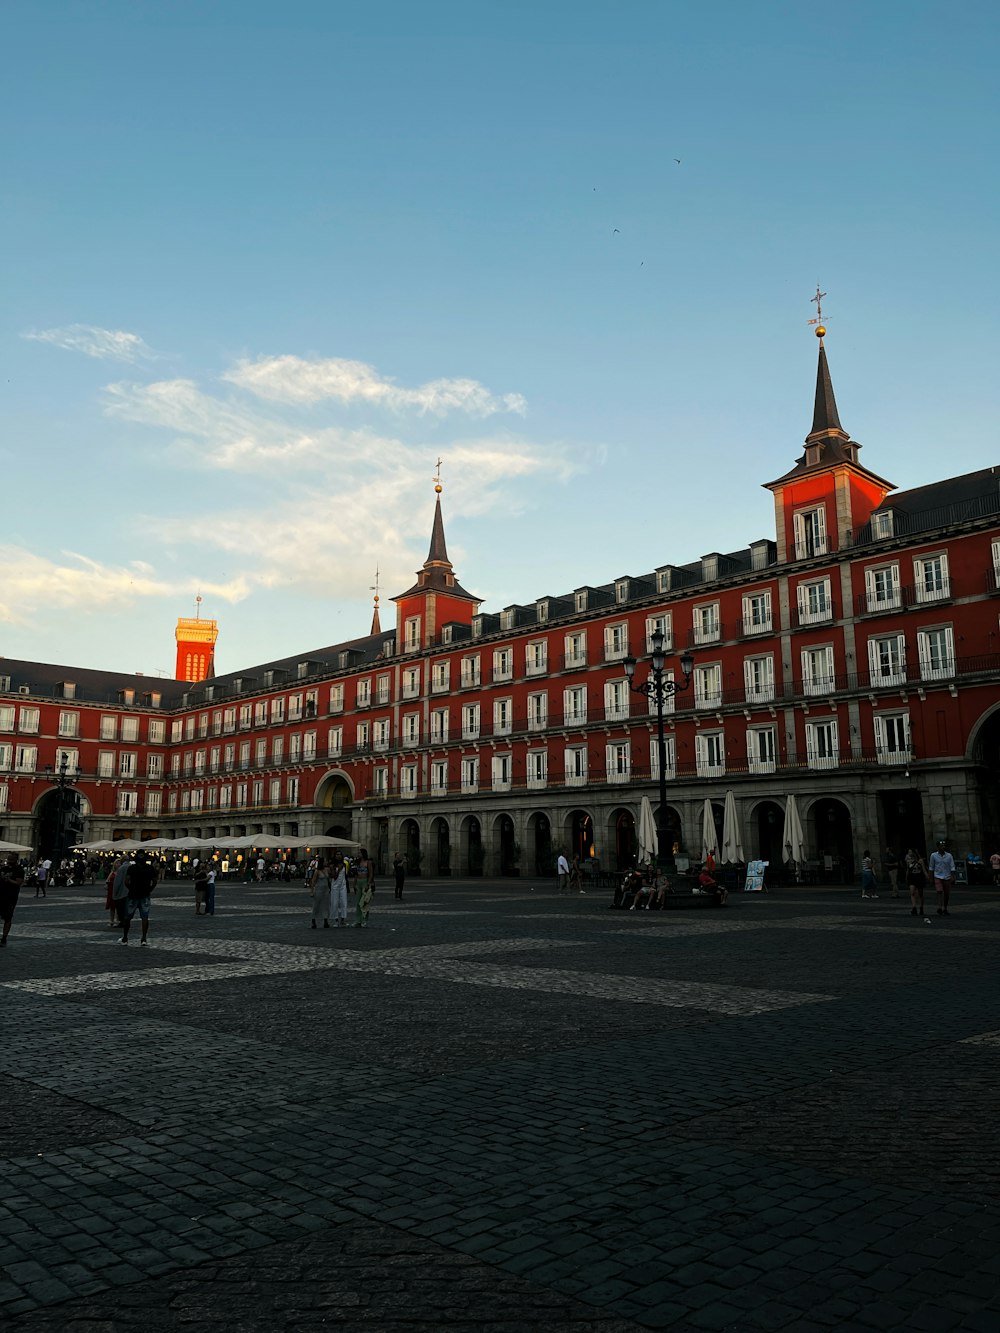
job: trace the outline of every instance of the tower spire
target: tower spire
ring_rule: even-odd
[[[440,478],[441,465],[443,460],[439,457],[437,463],[434,488],[436,495],[435,510],[429,551],[425,566],[432,565],[444,565],[450,567],[445,540],[440,498],[443,489]]]
[[[823,320],[821,301],[826,295],[817,283],[815,295],[809,300],[817,306],[817,316],[807,322],[815,327],[815,334],[819,341],[817,377],[812,428],[807,438],[807,443],[824,438],[831,438],[835,435],[847,441],[849,437],[841,425],[824,345],[826,330]]]
[[[379,579],[380,571],[376,566],[375,583],[370,587],[374,594],[374,604],[372,624],[370,633],[374,636],[380,634],[381,630],[379,614]]]

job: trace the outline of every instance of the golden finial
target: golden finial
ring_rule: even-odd
[[[378,607],[380,599],[379,592],[379,585],[380,571],[377,565],[375,576],[375,583],[369,587],[374,592],[374,603],[376,608]]]
[[[439,496],[442,492],[443,488],[440,482],[440,472],[443,460],[439,457],[437,460],[437,465],[435,477],[435,491]]]
[[[816,326],[815,331],[816,336],[821,339],[825,336],[826,329],[823,323],[821,304],[822,299],[828,294],[824,292],[821,292],[819,284],[817,284],[816,293],[810,300],[811,303],[815,303],[817,307],[817,317],[808,321],[808,324]]]

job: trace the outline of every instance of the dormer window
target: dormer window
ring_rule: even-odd
[[[793,521],[796,559],[802,559],[827,553],[826,515],[823,507],[812,508],[794,513]]]
[[[813,444],[806,447],[806,466],[815,466],[819,464],[821,459],[821,446],[817,444]]]
[[[536,618],[538,623],[544,623],[548,621],[549,617],[549,604],[547,600],[536,602]]]
[[[474,638],[478,638],[482,636],[483,623],[481,615],[472,618],[472,635]]]
[[[889,538],[893,536],[893,512],[889,510],[872,513],[871,526],[872,538],[878,540]]]
[[[515,614],[513,609],[506,609],[501,612],[500,617],[500,628],[504,631],[510,631],[514,626],[514,622]]]
[[[629,595],[629,579],[621,579],[616,581],[615,586],[615,595],[616,603],[621,604],[627,602]]]
[[[406,651],[412,651],[420,648],[420,616],[415,616],[406,618],[404,625],[404,642]]]
[[[449,644],[453,641],[453,626],[449,625],[443,627],[441,637],[442,643]]]
[[[588,594],[587,590],[583,590],[575,592],[575,612],[585,612],[588,607]]]
[[[702,556],[702,577],[703,581],[712,581],[718,578],[718,560],[719,558],[717,554]]]
[[[75,683],[69,682],[62,682],[58,688],[63,698],[68,699],[74,699],[76,696],[76,687]]]
[[[672,584],[672,571],[668,569],[657,571],[656,578],[657,592],[662,593],[670,591]]]
[[[304,679],[309,673],[309,665],[308,661],[297,663],[297,679]]]

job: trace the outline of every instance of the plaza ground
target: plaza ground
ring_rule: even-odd
[[[987,888],[960,890],[948,918],[913,918],[903,898],[860,902],[857,889],[813,888],[734,896],[722,911],[609,912],[604,892],[561,897],[543,881],[412,881],[401,904],[381,885],[369,930],[312,930],[302,884],[222,887],[216,917],[195,918],[189,885],[169,884],[155,895],[149,948],[119,944],[96,886],[52,891],[44,901],[25,889],[0,966],[3,1020],[0,1071],[0,1316],[14,1333],[221,1328],[256,1333],[281,1329],[624,1330],[908,1329],[994,1333],[1000,1325],[1000,1152],[995,1131],[1000,1048],[1000,893]]]

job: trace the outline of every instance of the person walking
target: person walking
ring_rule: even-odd
[[[911,915],[918,916],[924,916],[924,893],[928,877],[927,867],[920,853],[915,848],[909,848],[905,855],[905,875],[911,903]]]
[[[863,853],[861,884],[861,899],[877,899],[878,895],[874,892],[876,885],[874,865],[870,852],[866,849]]]
[[[569,893],[576,891],[584,896],[586,892],[583,886],[582,867],[579,855],[575,854],[572,860],[569,873]]]
[[[570,870],[569,863],[564,853],[560,852],[557,859],[558,890],[560,894],[564,893],[568,891],[569,876]]]
[[[309,887],[312,895],[312,908],[311,929],[317,929],[317,920],[322,918],[324,930],[330,927],[332,879],[330,874],[331,867],[327,862],[318,865]]]
[[[113,864],[106,878],[106,893],[105,908],[109,911],[110,917],[109,928],[115,929],[118,924],[118,907],[114,893],[116,873],[126,858],[117,858]]]
[[[403,896],[403,885],[406,879],[406,862],[404,861],[402,852],[397,852],[392,859],[392,873],[396,883],[396,897],[401,903]]]
[[[47,860],[39,860],[35,872],[35,879],[36,887],[35,898],[42,897],[46,897],[46,884],[48,877],[51,862]]]
[[[1000,887],[1000,852],[995,852],[989,856],[990,869],[991,869],[994,887]]]
[[[195,906],[195,915],[207,914],[208,874],[203,862],[195,865],[193,874],[194,878]]]
[[[215,896],[217,872],[213,863],[210,867],[207,873],[206,908],[206,913],[210,915],[214,915],[215,909]]]
[[[951,852],[947,850],[945,840],[940,838],[929,859],[929,870],[933,880],[938,903],[937,915],[947,915],[951,890],[954,883],[956,870],[954,858]]]
[[[0,947],[6,947],[20,891],[24,881],[24,874],[16,855],[12,853],[7,858],[0,870],[0,919],[2,919],[2,935],[0,935]]]
[[[330,869],[331,873],[331,913],[336,927],[347,927],[347,905],[348,883],[347,863],[339,854],[334,860]]]
[[[112,872],[112,886],[111,890],[113,905],[112,928],[116,924],[124,930],[126,926],[126,912],[128,893],[127,877],[132,863],[127,855],[122,855],[116,862]]]
[[[362,847],[355,868],[355,895],[356,917],[354,924],[356,928],[366,927],[375,888],[374,865],[368,855],[367,849]]]
[[[889,886],[892,890],[893,898],[899,898],[899,872],[900,868],[898,856],[893,848],[886,848],[883,862]]]
[[[158,879],[157,868],[149,862],[145,853],[138,851],[135,862],[129,867],[126,875],[127,897],[125,903],[122,943],[127,945],[131,922],[137,910],[141,920],[141,945],[146,947],[149,924],[150,900]]]

